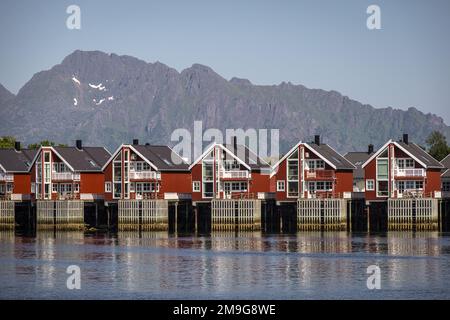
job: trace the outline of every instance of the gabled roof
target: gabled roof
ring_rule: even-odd
[[[189,165],[175,152],[171,148],[167,146],[159,145],[128,145],[122,144],[104,164],[102,170],[104,170],[109,163],[115,158],[122,149],[124,147],[130,148],[134,152],[139,155],[142,159],[152,166],[155,170],[160,171],[188,171]]]
[[[3,171],[12,173],[17,172],[28,172],[31,166],[32,161],[34,157],[38,150],[28,149],[23,149],[19,151],[12,149],[0,149],[0,167]]]
[[[349,161],[327,144],[322,143],[318,145],[314,143],[308,144],[304,145],[314,152],[332,167],[337,170],[354,170],[355,166]]]
[[[450,154],[449,154],[440,162],[444,167],[445,171],[442,173],[441,177],[443,177],[450,178]]]
[[[360,179],[364,178],[364,169],[363,171],[362,166],[373,154],[373,152],[369,153],[367,151],[365,152],[349,152],[343,157],[345,158],[353,164],[356,168],[354,172],[354,178]]]
[[[262,159],[250,149],[246,146],[238,144],[236,147],[232,144],[225,144],[224,146],[242,161],[248,165],[252,170],[271,170],[271,166],[264,160]]]
[[[170,147],[161,145],[132,145],[131,148],[135,150],[148,160],[155,165],[158,171],[183,171],[188,170],[189,166],[178,154],[173,151]]]
[[[201,155],[189,166],[189,170],[190,170],[198,163],[210,153],[213,149],[216,146],[220,148],[224,151],[231,157],[236,160],[248,169],[251,170],[252,168],[245,162],[245,157],[239,157],[226,147],[222,144],[219,144],[215,142],[213,142],[213,143],[209,145]],[[244,149],[240,149],[238,148],[239,151],[244,151]]]
[[[81,172],[100,172],[103,166],[110,157],[110,153],[103,147],[84,147],[81,149],[74,147],[59,147],[53,146],[47,147],[41,147],[38,152],[33,159],[32,163],[33,165],[39,155],[43,149],[49,149],[53,151],[72,171]]]
[[[411,142],[407,143],[394,141],[390,140],[384,145],[376,152],[363,164],[362,169],[382,152],[392,143],[401,150],[421,165],[426,169],[442,169],[445,167],[435,159],[428,153],[416,144]]]

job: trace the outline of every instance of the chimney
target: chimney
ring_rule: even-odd
[[[80,150],[82,150],[82,140],[76,140],[76,148]]]
[[[368,147],[368,154],[372,154],[374,151],[374,145],[373,144],[369,144]]]
[[[410,143],[409,142],[409,138],[408,134],[403,134],[403,142],[406,144]]]
[[[133,145],[139,145],[139,140],[137,139],[133,139]]]
[[[235,135],[233,138],[233,147],[235,151],[233,152],[237,152],[237,138]]]
[[[15,141],[15,147],[14,147],[16,151],[20,151],[21,149],[21,145],[20,141]]]
[[[320,144],[320,135],[315,135],[314,143],[319,146]]]

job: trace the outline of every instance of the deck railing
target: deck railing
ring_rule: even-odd
[[[79,173],[65,172],[52,172],[52,180],[68,180],[79,181],[80,179],[80,175]]]
[[[407,169],[395,168],[394,173],[395,176],[398,177],[424,177],[426,176],[426,172],[425,170],[421,168],[415,169],[416,168]]]
[[[243,179],[241,178],[245,179],[249,178],[249,172],[246,170],[232,170],[228,171],[222,170],[218,172],[220,173],[219,174],[220,178]]]
[[[318,178],[321,179],[330,179],[334,178],[334,170],[305,170],[305,177],[307,178],[314,179]]]
[[[159,172],[153,171],[130,171],[130,179],[141,179],[160,180],[161,178],[161,176]]]
[[[13,182],[14,178],[15,177],[11,174],[0,174],[0,181]]]

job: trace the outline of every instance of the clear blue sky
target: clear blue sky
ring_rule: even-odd
[[[403,109],[413,106],[427,113],[431,112],[442,116],[450,125],[450,0],[422,0],[350,0],[270,1],[242,0],[118,1],[42,0],[38,1],[2,0],[0,4],[0,83],[15,93],[37,72],[52,67],[76,49],[87,50],[100,50],[111,53],[131,55],[150,62],[160,61],[180,71],[194,63],[206,64],[228,79],[234,76],[248,79],[256,84],[277,84],[283,81],[340,92],[362,102],[378,107],[390,106]],[[371,3],[381,6],[382,30],[371,31],[366,28],[366,9]],[[81,7],[81,30],[66,29],[66,7],[74,3]]]

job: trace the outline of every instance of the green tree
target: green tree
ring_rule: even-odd
[[[429,147],[429,152],[433,157],[439,161],[443,159],[449,154],[450,150],[449,146],[447,145],[446,138],[441,132],[437,131],[433,131],[429,136],[426,141],[430,148]]]
[[[46,140],[44,140],[38,143],[30,144],[28,146],[29,149],[37,149],[41,147],[42,146],[56,146],[56,143],[52,141]],[[58,144],[58,146],[66,146],[68,145],[62,144]]]
[[[0,149],[13,148],[14,148],[16,139],[14,137],[10,136],[4,136],[0,137]]]

